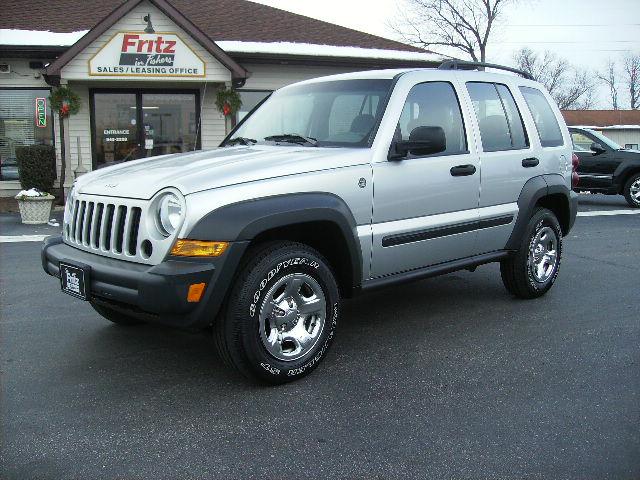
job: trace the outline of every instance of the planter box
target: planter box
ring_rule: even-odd
[[[45,224],[49,221],[55,196],[51,195],[46,196],[34,197],[16,198],[21,216],[23,224]]]

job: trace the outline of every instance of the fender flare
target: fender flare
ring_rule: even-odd
[[[558,174],[546,174],[531,178],[524,185],[517,201],[519,212],[514,228],[506,244],[505,249],[510,250],[518,250],[527,225],[533,213],[535,206],[540,199],[548,195],[561,194],[566,198],[570,213],[569,223],[567,231],[571,229],[575,220],[577,211],[577,194],[569,189],[563,176]]]
[[[362,276],[362,251],[356,230],[357,224],[351,211],[343,199],[333,194],[321,192],[309,192],[278,195],[253,199],[227,205],[212,211],[200,219],[188,233],[188,237],[201,240],[210,240],[248,243],[262,233],[275,228],[311,222],[324,221],[336,224],[345,239],[351,260],[352,279],[355,287],[360,283]]]
[[[614,172],[612,182],[616,192],[622,194],[626,183],[631,176],[635,173],[640,172],[640,161],[633,159],[626,159],[619,165]]]

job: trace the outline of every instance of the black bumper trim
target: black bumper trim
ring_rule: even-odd
[[[245,248],[244,244],[234,244],[222,257],[205,259],[183,258],[179,259],[171,258],[158,265],[144,265],[105,257],[80,250],[63,243],[61,237],[51,237],[46,239],[42,248],[42,264],[46,273],[59,277],[59,262],[63,261],[88,265],[91,269],[90,282],[90,297],[96,301],[129,306],[134,314],[137,311],[146,316],[150,315],[160,323],[181,326],[207,325],[212,322],[223,300],[232,278],[228,271],[234,271]],[[203,282],[207,284],[204,296],[199,303],[190,303],[186,301],[189,285]]]

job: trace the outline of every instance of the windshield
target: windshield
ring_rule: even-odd
[[[607,137],[602,134],[598,132],[593,130],[589,130],[589,131],[593,136],[597,138],[600,143],[608,146],[612,149],[614,150],[618,150],[622,149],[622,147]]]
[[[250,115],[243,122],[224,145],[247,144],[293,144],[309,146],[331,146],[366,147],[384,110],[384,103],[392,83],[391,79],[367,79],[365,80],[342,80],[306,84],[285,88],[274,93]]]

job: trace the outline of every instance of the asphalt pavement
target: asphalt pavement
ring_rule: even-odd
[[[640,479],[640,298],[638,284],[640,265],[640,215],[578,217],[574,230],[567,236],[559,279],[544,298],[525,302],[506,295],[496,264],[393,288],[346,301],[335,341],[325,361],[311,375],[295,383],[277,387],[255,386],[222,365],[207,334],[150,326],[122,328],[101,319],[87,304],[60,293],[57,280],[44,274],[39,263],[39,243],[0,243],[0,479],[159,479],[198,478],[315,479],[351,478],[374,479],[417,478]],[[581,211],[627,208],[620,197],[581,196]]]

